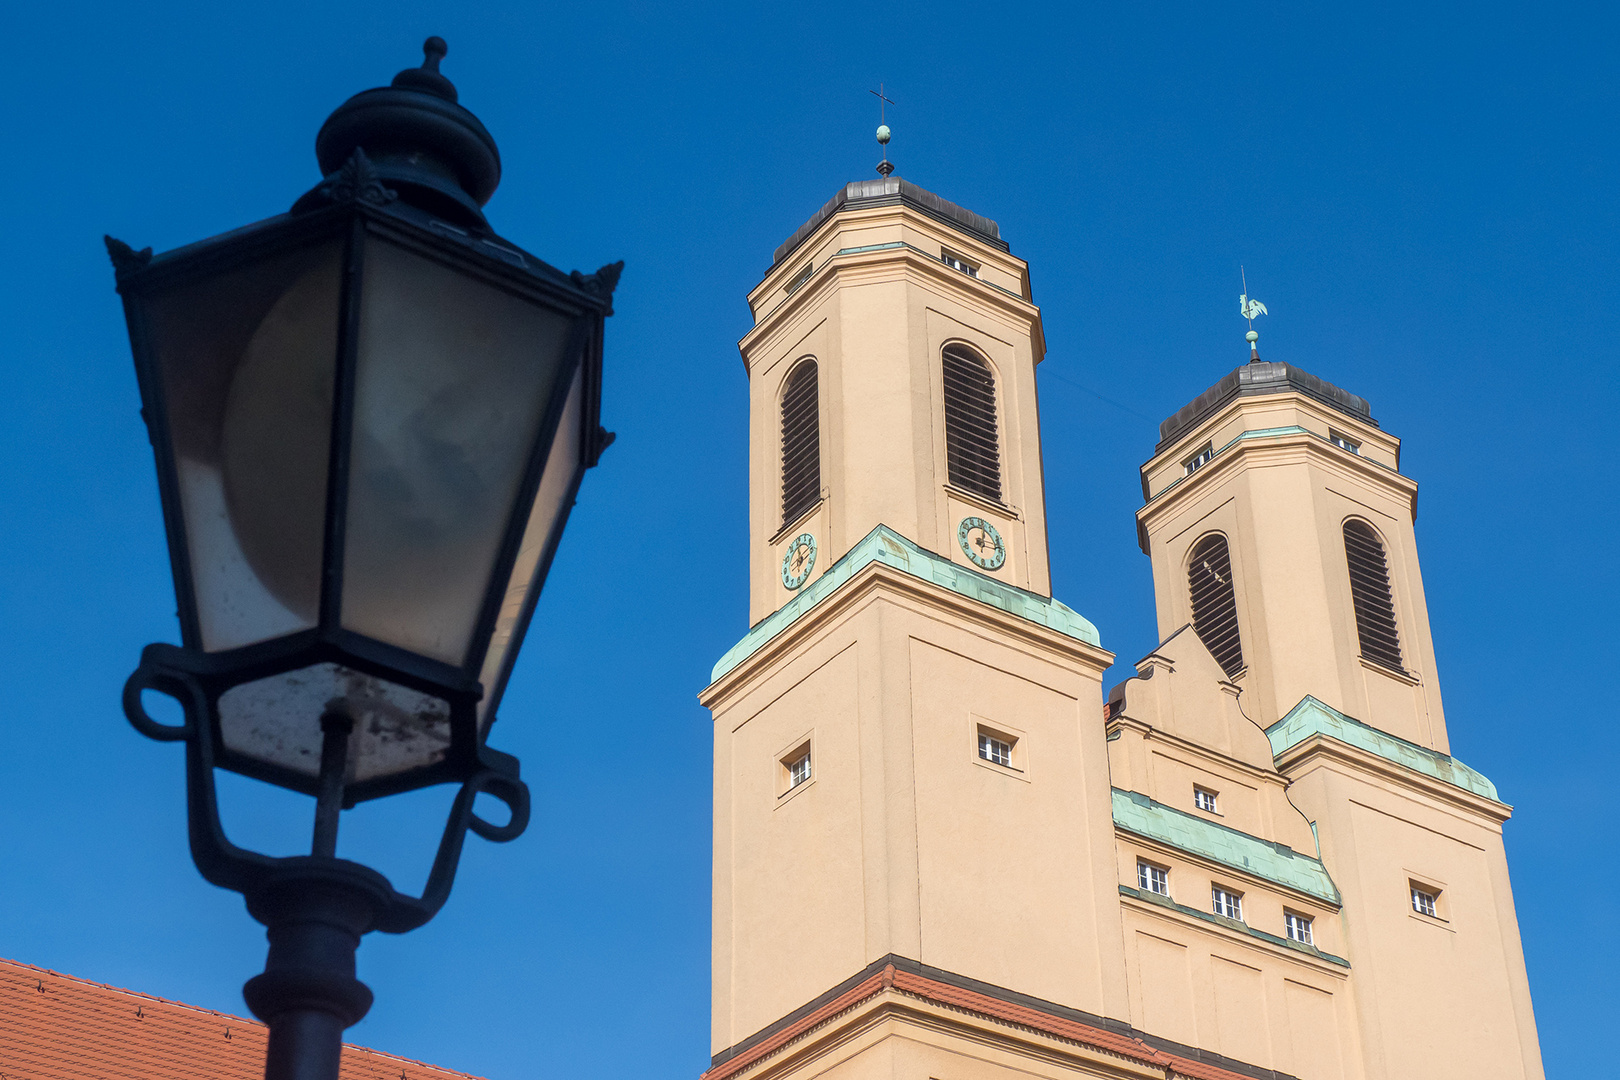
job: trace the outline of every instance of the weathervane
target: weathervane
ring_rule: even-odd
[[[876,168],[880,175],[886,178],[894,172],[894,167],[887,159],[886,147],[892,135],[886,123],[886,104],[893,104],[893,101],[885,96],[882,82],[877,90],[868,90],[880,99],[880,124],[876,132],[876,137],[879,144],[884,147],[883,159]]]
[[[1243,286],[1243,292],[1240,296],[1240,314],[1248,321],[1249,329],[1245,337],[1251,347],[1251,362],[1259,362],[1257,343],[1259,334],[1253,329],[1253,319],[1258,316],[1268,314],[1265,305],[1258,300],[1249,298],[1247,294],[1246,275],[1244,268],[1240,265],[1240,274]]]

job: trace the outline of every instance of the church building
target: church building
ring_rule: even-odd
[[[1142,466],[1137,538],[1152,567],[1160,641],[1120,686],[1102,683],[1114,659],[1092,623],[1051,595],[1036,374],[1046,347],[1028,270],[991,221],[894,176],[849,184],[777,248],[770,271],[748,297],[755,324],[739,345],[750,383],[750,631],[719,660],[701,697],[714,723],[712,1064],[703,1080],[824,1077],[896,1080],[1106,1077],[1339,1080],[1538,1078],[1544,1075],[1502,840],[1510,810],[1487,778],[1451,756],[1414,533],[1417,484],[1400,470],[1400,440],[1379,426],[1366,400],[1288,364],[1254,360],[1225,374],[1161,424],[1155,454]]]

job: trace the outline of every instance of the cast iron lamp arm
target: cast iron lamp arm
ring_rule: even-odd
[[[212,701],[192,673],[162,662],[161,653],[174,647],[158,644],[144,650],[140,667],[127,680],[123,694],[124,713],[136,730],[157,741],[184,741],[187,745],[188,822],[192,857],[206,881],[250,897],[275,879],[309,868],[316,860],[351,869],[375,892],[380,882],[383,903],[372,929],[401,934],[427,923],[449,898],[468,829],[487,840],[504,844],[523,834],[531,817],[529,787],[520,778],[517,758],[485,746],[478,748],[482,768],[464,781],[453,802],[426,885],[420,897],[401,893],[370,867],[330,855],[275,857],[241,848],[226,837],[219,814],[214,769]],[[140,697],[148,689],[176,699],[185,713],[184,724],[163,724],[148,716]],[[474,813],[475,797],[485,792],[505,802],[511,816],[504,825],[495,825]]]

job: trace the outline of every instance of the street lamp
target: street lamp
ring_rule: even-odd
[[[425,63],[344,102],[322,126],[315,144],[324,179],[285,214],[157,256],[108,238],[156,462],[184,644],[149,644],[123,695],[130,723],[153,739],[186,742],[190,850],[207,881],[241,892],[271,941],[266,968],[243,989],[249,1008],[269,1025],[268,1078],[336,1078],[343,1031],[368,1011],[372,993],[355,978],[354,952],[366,931],[404,932],[426,923],[447,900],[467,829],[494,842],[512,840],[526,828],[530,802],[515,759],[485,741],[581,478],[613,437],[599,426],[603,325],[623,263],[587,275],[562,273],[493,233],[481,210],[501,178],[496,144],[437,68],[448,48],[437,36],[425,42]],[[357,802],[440,783],[460,783],[424,894],[402,895],[376,870],[335,857],[339,812]],[[275,858],[234,846],[221,828],[214,785],[216,766],[316,797],[311,855]],[[156,723],[141,702],[149,689],[179,700],[183,723]],[[506,803],[511,820],[498,826],[473,813],[480,792]]]

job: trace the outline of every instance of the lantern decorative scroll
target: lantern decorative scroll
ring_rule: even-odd
[[[156,257],[109,238],[157,467],[183,644],[150,644],[125,690],[125,713],[145,735],[188,743],[191,845],[198,867],[211,882],[244,892],[255,915],[269,922],[288,881],[340,881],[363,900],[357,930],[405,931],[428,920],[446,899],[467,828],[495,841],[515,838],[528,820],[528,795],[515,760],[485,742],[581,479],[613,437],[599,426],[603,329],[622,262],[588,275],[562,273],[492,232],[481,210],[501,178],[497,146],[438,69],[445,43],[430,37],[424,64],[339,106],[315,143],[324,179],[285,214]],[[462,784],[424,895],[403,896],[370,869],[334,858],[338,811],[357,802],[447,781]],[[312,856],[273,859],[230,844],[219,824],[212,779],[215,766],[317,796]],[[158,724],[141,704],[145,690],[173,695],[185,707],[183,724]],[[506,802],[512,820],[497,827],[472,814],[480,791]]]

